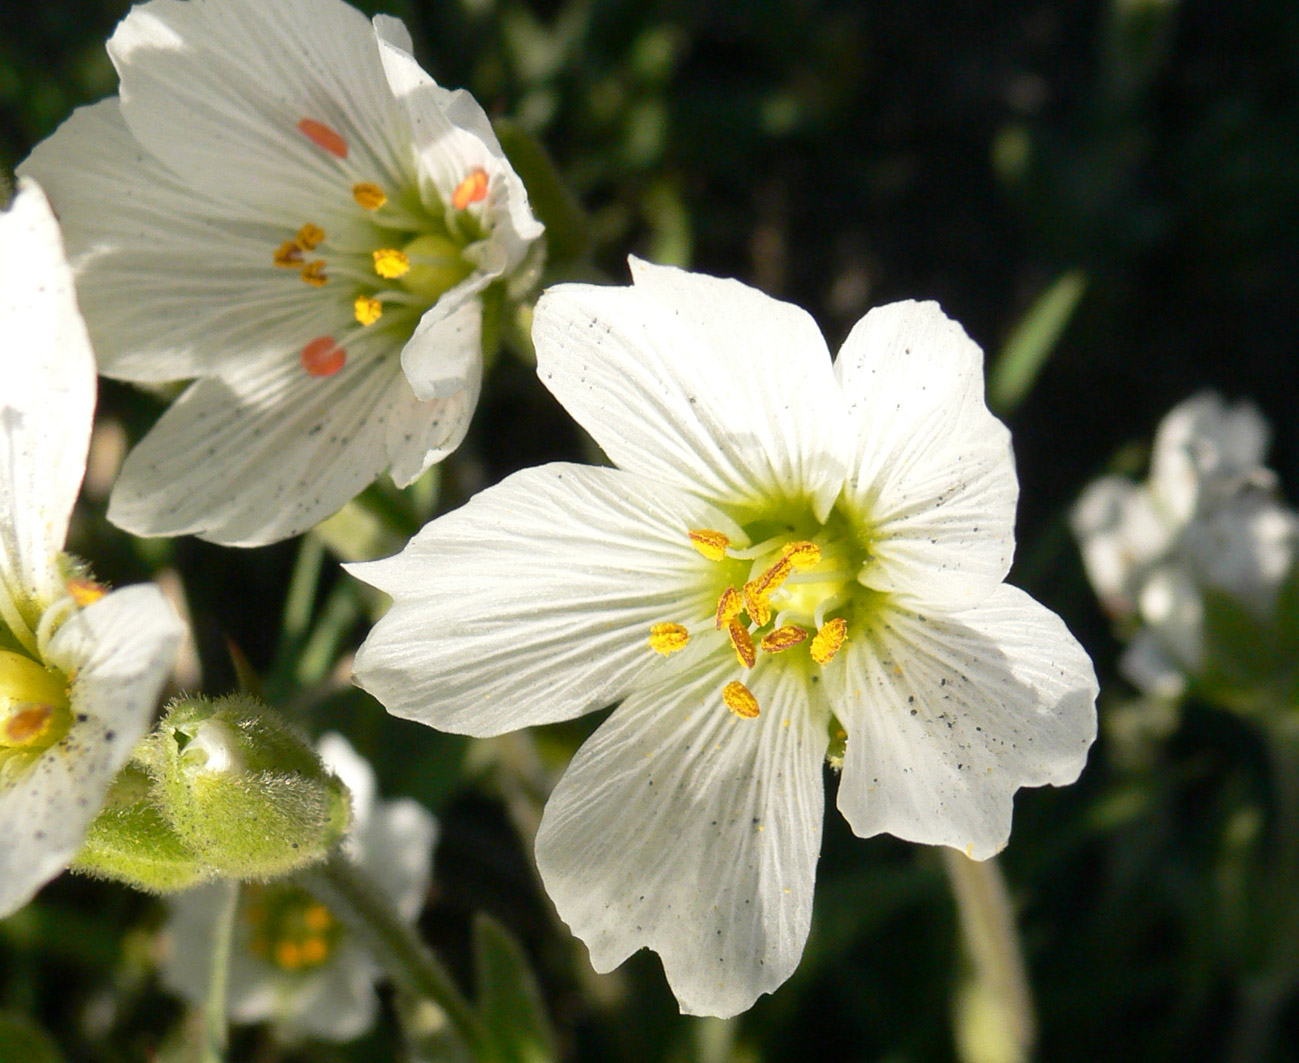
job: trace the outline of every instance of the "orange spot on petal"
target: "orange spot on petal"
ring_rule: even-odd
[[[452,206],[458,210],[464,210],[470,205],[481,201],[486,198],[488,187],[488,176],[485,170],[478,167],[462,180],[455,189],[452,196]]]
[[[303,347],[300,358],[304,370],[310,375],[316,377],[327,377],[333,375],[342,369],[346,361],[346,351],[337,345],[333,337],[323,336],[312,340]]]
[[[323,150],[341,159],[347,158],[348,153],[348,145],[342,136],[332,128],[320,122],[310,118],[302,118],[298,124],[298,128],[306,137]]]

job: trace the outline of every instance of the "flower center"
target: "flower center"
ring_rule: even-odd
[[[282,970],[293,972],[315,969],[326,963],[336,952],[343,928],[329,910],[303,889],[289,886],[248,884],[244,887],[247,898],[243,914],[251,929],[250,946],[253,952]]]
[[[66,734],[72,721],[69,705],[67,679],[60,673],[46,668],[23,654],[0,649],[0,783],[13,777]]]
[[[271,256],[274,267],[296,272],[301,283],[334,295],[343,287],[353,323],[334,334],[305,338],[300,357],[303,370],[312,377],[329,377],[342,370],[347,360],[347,345],[383,320],[385,326],[409,336],[422,314],[446,292],[471,275],[475,267],[463,257],[465,248],[485,236],[481,220],[468,208],[487,199],[490,178],[482,168],[471,169],[454,190],[449,203],[428,207],[411,189],[388,190],[371,180],[352,180],[359,172],[346,177],[349,144],[337,131],[314,119],[302,118],[297,129],[323,153],[337,160],[340,168],[339,223],[348,229],[347,239],[332,237],[319,225],[309,221],[275,248]]]
[[[855,577],[860,563],[856,556],[860,551],[850,539],[823,525],[811,538],[801,539],[783,533],[744,548],[733,547],[727,534],[707,528],[688,531],[689,542],[707,559],[746,577],[727,584],[718,598],[711,624],[697,624],[695,632],[685,625],[671,621],[652,625],[648,639],[651,649],[665,656],[684,648],[692,636],[710,627],[723,634],[742,669],[754,669],[761,655],[774,656],[794,651],[794,658],[805,652],[807,660],[821,668],[829,665],[848,638],[848,612],[858,585]],[[721,695],[728,708],[740,718],[753,718],[761,714],[757,699],[744,683],[738,680],[727,683]],[[796,649],[806,643],[806,651]]]

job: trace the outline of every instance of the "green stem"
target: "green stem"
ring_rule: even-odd
[[[1032,1000],[1005,881],[994,858],[974,862],[955,849],[942,848],[945,866],[957,904],[962,935],[973,971],[973,996],[965,1001],[964,1029],[958,1030],[958,1048],[966,1060],[1029,1060],[1037,1031]]]
[[[210,977],[204,1011],[205,1057],[211,1063],[220,1063],[225,1057],[228,1041],[228,978],[240,884],[232,880],[222,884],[223,895],[220,900],[221,909],[214,927],[210,963]]]
[[[299,873],[302,883],[364,940],[374,956],[402,989],[414,996],[431,1000],[443,1010],[477,1063],[496,1063],[499,1057],[487,1028],[438,960],[421,941],[413,928],[400,919],[382,892],[356,865],[340,852],[335,851],[327,861]]]

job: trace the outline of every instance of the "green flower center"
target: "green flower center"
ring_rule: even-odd
[[[742,525],[749,546],[734,546],[727,535],[712,529],[691,529],[686,534],[699,553],[716,564],[717,608],[710,624],[667,622],[652,625],[649,636],[650,648],[665,656],[684,648],[691,637],[714,627],[729,644],[743,670],[754,669],[762,656],[778,657],[785,665],[808,671],[827,668],[868,612],[877,608],[879,595],[862,586],[856,577],[870,558],[869,539],[854,522],[835,510],[824,523],[817,521],[808,506],[790,506]],[[749,719],[761,714],[757,699],[741,680],[728,683],[722,692],[723,701],[735,715]]]
[[[316,969],[328,962],[335,953],[343,932],[342,926],[328,909],[303,889],[291,886],[250,884],[244,887],[246,899],[242,915],[250,927],[249,943],[253,952],[284,971],[295,972]]]
[[[487,236],[482,220],[468,208],[487,199],[490,179],[483,169],[473,169],[463,178],[446,204],[425,205],[413,189],[390,191],[371,181],[355,181],[349,191],[356,222],[345,241],[332,236],[314,222],[305,223],[272,252],[273,266],[297,273],[300,281],[336,301],[340,287],[354,317],[354,326],[337,334],[305,338],[299,359],[307,375],[326,378],[342,370],[347,360],[347,345],[369,330],[391,331],[395,345],[409,337],[423,313],[445,293],[471,275],[475,266],[464,258],[463,250]],[[304,117],[297,129],[326,155],[345,161],[350,153],[345,138],[325,124]],[[346,183],[340,181],[340,198]]]
[[[0,784],[13,778],[66,734],[72,722],[68,693],[68,679],[59,671],[47,668],[22,653],[0,650]]]

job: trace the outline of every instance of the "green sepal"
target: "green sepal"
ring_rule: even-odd
[[[478,995],[478,1007],[485,1026],[490,1031],[501,1063],[550,1063],[557,1058],[554,1035],[543,1006],[538,984],[521,947],[502,925],[485,914],[479,913],[474,922],[473,938]]]
[[[175,702],[153,734],[143,744],[141,757],[153,779],[153,799],[181,841],[219,876],[246,879],[270,879],[321,860],[345,832],[349,818],[347,792],[342,783],[329,773],[306,739],[249,696],[240,694],[211,701],[194,697]]]
[[[186,845],[169,824],[153,801],[151,777],[141,768],[133,764],[127,766],[116,778],[103,808],[89,828],[82,849],[71,866],[71,870],[96,877],[116,880],[147,892],[164,893],[186,889],[210,877],[211,871]]]
[[[48,1034],[25,1018],[12,1013],[4,1012],[0,1014],[0,1063],[63,1063],[64,1057]]]

